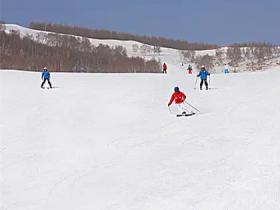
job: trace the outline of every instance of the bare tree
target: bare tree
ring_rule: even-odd
[[[227,59],[231,60],[230,61],[229,64],[234,67],[237,67],[242,60],[242,55],[240,47],[230,47],[227,49],[226,56],[227,54]]]
[[[6,28],[5,24],[0,23],[0,31],[4,31]]]
[[[121,46],[117,46],[115,47],[114,48],[115,52],[119,54],[120,55],[127,56],[127,51],[125,47]]]
[[[132,47],[133,52],[136,53],[138,52],[139,48],[140,47],[136,44],[133,44]]]
[[[214,63],[214,58],[213,56],[205,55],[203,56],[197,56],[195,60],[195,61],[197,68],[200,68],[203,64],[207,69],[212,70],[214,66],[213,61]]]
[[[218,49],[215,54],[216,58],[216,61],[218,65],[220,65],[224,63],[225,63],[224,60],[225,54],[223,50],[222,49]]]
[[[146,56],[150,51],[149,46],[144,44],[144,46],[143,44],[140,48],[141,55],[142,54],[145,58]]]
[[[254,47],[253,54],[260,64],[266,60],[272,58],[272,48],[267,46],[259,46],[255,48]]]
[[[154,54],[156,54],[160,55],[161,51],[161,47],[159,46],[154,46],[153,49]]]
[[[243,49],[242,53],[244,57],[248,60],[252,57],[252,48],[251,47],[247,47]]]
[[[192,62],[195,61],[195,51],[191,50],[185,50],[183,51],[179,51],[182,63]]]

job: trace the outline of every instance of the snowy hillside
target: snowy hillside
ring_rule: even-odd
[[[133,45],[138,45],[139,47],[144,44],[139,42],[133,41],[127,41],[111,40],[107,39],[107,40],[89,38],[90,41],[92,45],[97,46],[100,44],[107,45],[111,47],[122,46],[126,48],[127,50],[128,55],[133,56],[143,56],[140,52],[139,50],[138,53],[135,53],[133,49]],[[20,37],[28,36],[32,36],[35,40],[40,42],[45,43],[44,35],[53,32],[46,32],[23,27],[18,25],[12,24],[5,24],[5,30],[8,34],[11,31],[17,31],[22,36]],[[175,55],[177,54],[177,50],[168,48],[162,48],[162,50],[164,54],[169,53],[171,53]],[[78,37],[80,36],[76,36],[74,37]]]
[[[129,57],[140,57],[146,60],[156,59],[155,60],[173,64],[172,68],[179,69],[183,67],[186,71],[187,65],[191,63],[194,67],[204,65],[211,70],[212,74],[214,72],[218,73],[223,72],[225,63],[228,64],[231,72],[253,71],[267,69],[280,65],[280,47],[269,45],[259,43],[250,47],[238,47],[234,49],[230,47],[224,47],[214,50],[192,51],[184,51],[175,49],[159,47],[159,48],[138,42],[134,41],[126,41],[102,39],[96,39],[71,35],[59,34],[63,36],[72,36],[81,41],[85,38],[87,38],[92,45],[96,47],[101,44],[110,46],[112,48],[119,46],[123,46],[126,50]],[[4,24],[5,32],[9,33],[12,31],[17,31],[22,38],[27,36],[37,42],[50,45],[55,45],[54,37],[52,35],[55,33],[50,32],[35,30],[12,24]]]
[[[280,67],[265,72],[233,74],[225,75],[221,74],[211,75],[211,90],[207,91],[194,90],[195,78],[174,67],[167,75],[151,74],[98,74],[52,73],[53,89],[40,89],[40,73],[13,71],[0,71],[0,149],[1,153],[0,210],[94,210],[236,210],[280,210],[280,126],[279,122],[280,116],[279,100]],[[202,113],[189,117],[178,118],[170,113],[166,106],[173,89],[177,85],[186,93],[188,102],[200,109]],[[169,56],[170,61],[175,58]]]
[[[109,47],[123,46],[127,51],[128,56],[138,57],[142,57],[147,60],[149,60],[153,58],[157,60],[171,64],[173,68],[179,69],[184,68],[185,70],[188,66],[181,66],[182,62],[187,63],[182,60],[182,56],[179,50],[168,48],[160,48],[161,52],[160,54],[153,52],[153,47],[139,42],[133,41],[106,40],[88,38],[90,42],[93,46],[97,46],[101,44],[111,46]],[[46,35],[53,32],[48,32],[30,29],[18,25],[12,24],[5,24],[5,30],[8,34],[12,31],[17,31],[21,37],[29,36],[33,38],[34,40],[44,44],[46,44],[47,40]],[[195,51],[196,56],[211,55],[215,55],[216,50],[206,50],[202,51]],[[78,38],[82,38],[82,37],[71,35]],[[223,67],[219,70],[222,71]]]

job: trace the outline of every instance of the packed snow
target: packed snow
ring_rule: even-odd
[[[280,68],[275,68],[265,72],[210,75],[210,90],[194,90],[195,74],[188,76],[183,68],[168,63],[168,74],[100,74],[50,73],[54,89],[40,89],[40,73],[10,70],[0,71],[0,137],[1,165],[0,210],[94,210],[273,210],[280,210],[280,96]],[[181,90],[187,94],[187,101],[201,111],[195,116],[178,118],[168,110],[167,104],[175,86],[179,86]]]

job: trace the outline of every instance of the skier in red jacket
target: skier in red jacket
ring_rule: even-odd
[[[188,69],[187,67],[188,74],[192,74],[192,67],[189,63]]]
[[[163,74],[167,74],[167,67],[166,63],[163,63],[162,70],[163,68]]]
[[[174,89],[174,93],[173,93],[169,102],[168,105],[169,107],[173,102],[174,100],[177,107],[179,113],[183,115],[186,115],[187,114],[186,111],[190,112],[186,109],[186,107],[183,102],[186,100],[186,95],[182,92],[179,90],[179,87],[175,87]]]

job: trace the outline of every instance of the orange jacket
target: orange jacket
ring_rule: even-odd
[[[168,106],[170,106],[173,102],[175,99],[175,103],[178,104],[179,104],[185,101],[186,97],[186,95],[182,92],[178,91],[180,92],[174,92],[171,97],[170,102],[169,100]]]

